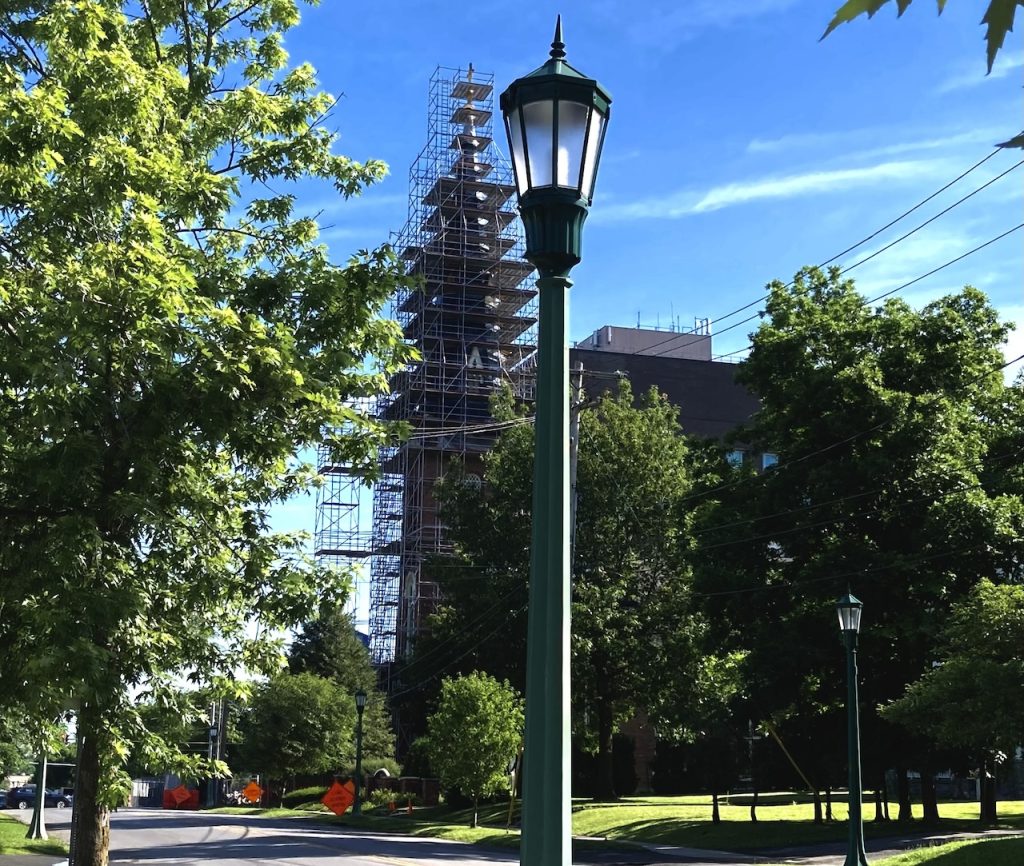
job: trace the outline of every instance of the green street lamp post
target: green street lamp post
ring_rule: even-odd
[[[569,691],[570,584],[568,446],[569,392],[567,337],[567,291],[572,284],[568,274],[581,258],[582,228],[590,206],[612,98],[596,80],[589,79],[566,62],[559,16],[548,62],[533,72],[513,82],[501,96],[500,103],[512,156],[520,210],[526,237],[526,258],[537,267],[540,296],[532,537],[527,648],[526,716],[521,862],[530,866],[569,866],[571,860]]]
[[[355,701],[357,712],[356,743],[355,788],[352,811],[353,815],[360,815],[362,803],[362,751],[363,715],[367,699],[367,693],[361,688],[355,692]]]
[[[867,866],[864,841],[862,814],[862,793],[857,674],[857,645],[863,604],[849,592],[836,602],[840,628],[845,640],[847,664],[848,763],[849,829],[848,848],[845,866]]]

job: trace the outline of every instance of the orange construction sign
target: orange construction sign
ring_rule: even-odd
[[[341,815],[354,803],[355,797],[355,789],[352,781],[348,781],[343,784],[335,781],[324,796],[321,801],[325,806],[337,815]]]
[[[259,784],[252,780],[241,792],[244,798],[251,803],[257,803],[261,801],[263,793],[263,790]]]
[[[183,785],[179,785],[179,786],[171,790],[170,795],[179,806],[190,799],[191,794],[187,787]]]

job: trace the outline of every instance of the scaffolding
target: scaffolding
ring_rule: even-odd
[[[461,460],[470,474],[480,471],[480,456],[495,443],[489,399],[506,382],[523,399],[532,397],[537,310],[535,289],[526,283],[534,268],[524,260],[524,239],[515,208],[512,169],[493,141],[493,76],[475,71],[471,64],[468,69],[437,68],[429,82],[428,141],[411,168],[408,219],[395,244],[415,285],[397,292],[391,308],[408,342],[418,348],[421,359],[391,378],[390,394],[378,404],[381,419],[407,421],[414,429],[408,441],[380,452],[381,478],[374,491],[370,603],[370,648],[374,662],[383,665],[408,653],[439,599],[438,586],[421,575],[426,557],[449,549],[432,490],[453,460]]]
[[[317,471],[324,479],[316,494],[316,513],[314,529],[314,555],[318,563],[337,567],[350,573],[354,583],[345,609],[356,623],[358,600],[361,596],[360,585],[368,582],[367,567],[372,548],[372,534],[365,528],[361,500],[370,493],[367,473],[349,462],[338,458],[330,445],[331,437],[328,433],[317,450]],[[372,407],[366,402],[360,402],[354,408],[368,415]]]

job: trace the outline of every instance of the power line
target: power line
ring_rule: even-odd
[[[871,304],[911,286],[960,261],[1017,231],[1024,227],[1023,222],[982,243],[970,250],[894,288],[880,294],[866,301],[865,304]],[[752,349],[754,345],[751,343],[742,348],[716,356],[718,358],[728,357]],[[725,329],[721,333],[762,316],[762,311]],[[787,288],[793,285],[792,281],[783,288]]]
[[[870,433],[874,432],[889,424],[892,420],[885,420],[853,434],[837,442],[830,444],[801,456],[774,465],[770,470],[774,473],[782,471],[789,467],[825,453]],[[766,472],[748,478],[742,478],[724,483],[684,498],[681,503],[706,496],[719,491],[729,489],[751,480],[763,481],[767,476]],[[970,387],[981,381],[987,376],[1000,371],[1024,359],[1024,354],[987,370],[963,386]]]
[[[880,228],[838,253],[820,263],[817,267],[824,267],[869,242],[883,232],[895,225],[950,188],[994,157],[1003,151],[997,147],[969,168]],[[711,321],[716,323],[726,320],[760,303],[769,296],[766,294]],[[941,216],[1020,165],[1018,164],[958,201],[937,216]],[[689,336],[696,333],[696,328],[670,337],[648,348],[648,351],[671,342],[683,336]],[[718,333],[714,336],[738,326],[734,325]],[[792,281],[786,285],[787,288],[793,285]],[[748,317],[744,322],[750,321],[753,317]]]

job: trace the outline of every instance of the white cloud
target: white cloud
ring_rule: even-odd
[[[936,163],[932,161],[900,161],[882,163],[874,166],[813,172],[724,185],[709,190],[693,207],[693,214],[715,210],[732,205],[763,199],[791,198],[804,195],[825,193],[862,185],[897,180],[906,180],[933,173]]]
[[[893,133],[890,129],[866,129],[816,133],[801,133],[786,135],[773,139],[753,138],[745,148],[748,153],[775,153],[840,144],[848,145],[852,142],[883,140]],[[847,154],[846,157],[872,158],[910,153],[978,143],[992,145],[1001,138],[1006,138],[1005,129],[993,127],[980,129],[976,128],[935,137],[886,144]]]
[[[715,186],[705,192],[682,190],[657,198],[648,198],[606,207],[595,213],[595,218],[610,221],[634,220],[652,218],[678,218],[758,201],[785,199],[836,192],[862,186],[911,181],[934,174],[946,165],[941,159],[915,161],[892,161],[864,167],[817,171],[754,179]]]
[[[941,94],[962,89],[978,86],[988,81],[1001,79],[1009,76],[1013,71],[1024,67],[1024,52],[1002,52],[997,58],[990,73],[986,76],[983,65],[980,61],[969,69],[965,69],[952,75],[938,85],[935,92]]]

